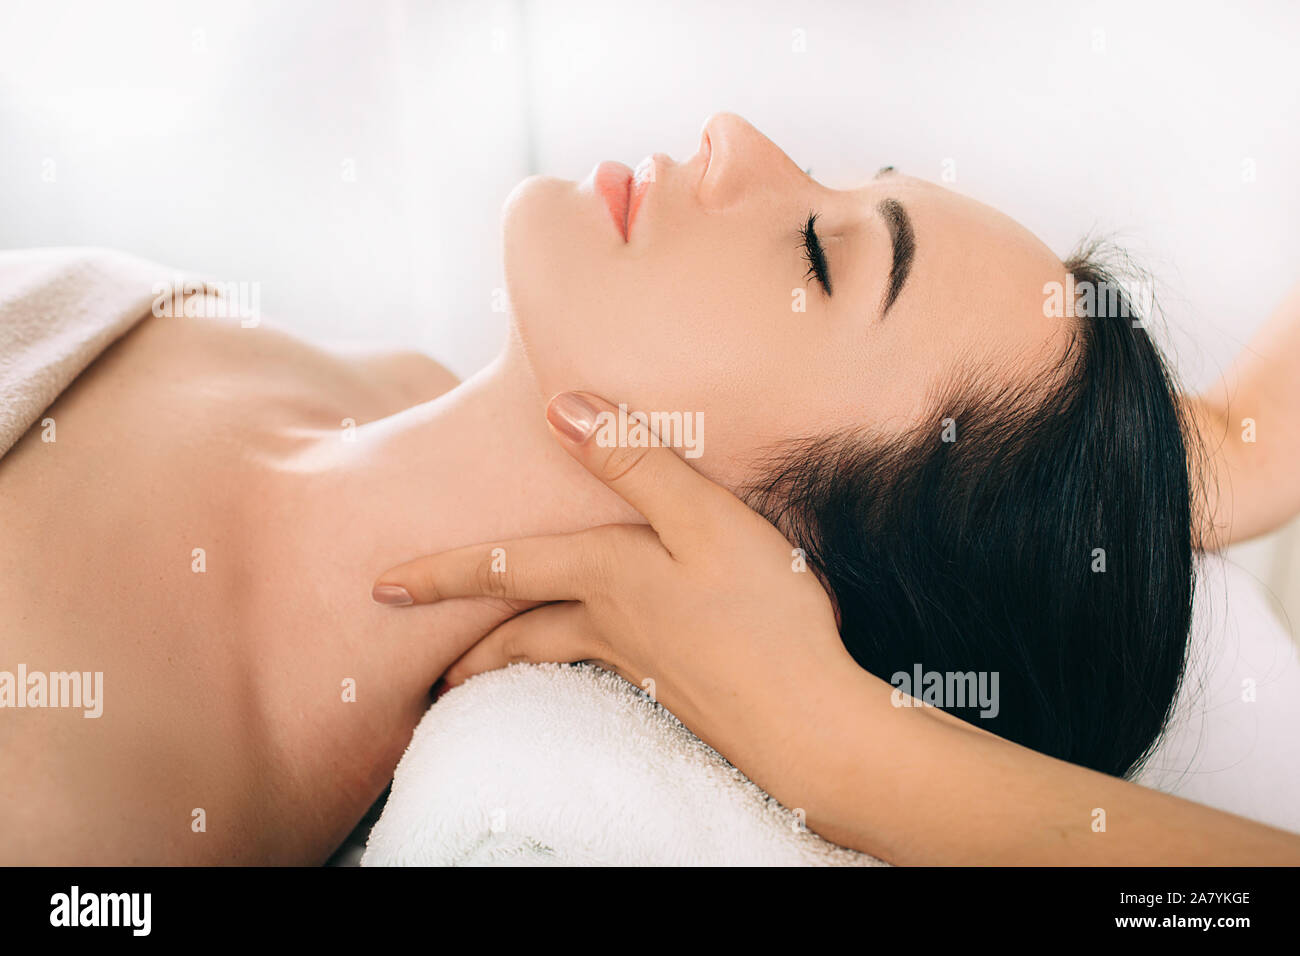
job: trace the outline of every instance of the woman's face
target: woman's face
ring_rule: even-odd
[[[619,200],[612,211],[592,175],[580,183],[535,176],[520,184],[505,205],[505,266],[516,329],[544,394],[582,388],[645,411],[702,413],[705,437],[699,467],[718,478],[741,479],[745,458],[780,440],[866,425],[901,428],[927,411],[927,396],[959,369],[976,369],[986,378],[1033,377],[1058,359],[1067,345],[1065,324],[1043,316],[1044,283],[1064,281],[1064,268],[1056,256],[1022,226],[983,204],[899,172],[883,171],[857,190],[830,190],[809,177],[773,143],[738,116],[719,113],[705,122],[699,152],[681,164],[659,153],[640,169],[651,171],[625,240]],[[829,277],[829,293],[810,273],[802,231],[812,213]]]

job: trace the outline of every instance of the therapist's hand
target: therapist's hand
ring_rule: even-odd
[[[791,544],[769,523],[664,448],[603,448],[591,439],[598,411],[616,411],[601,399],[567,393],[553,400],[546,414],[561,445],[646,517],[651,525],[608,526],[573,534],[485,544],[418,559],[382,575],[376,584],[404,586],[417,603],[483,595],[546,603],[500,625],[453,666],[446,677],[452,683],[514,661],[599,661],[651,692],[692,730],[785,806],[805,809],[808,826],[828,839],[896,863],[1009,865],[1284,863],[1300,862],[1300,837],[1038,754],[971,726],[935,708],[897,705],[891,686],[858,667],[842,647],[829,598],[812,573],[796,571]],[[1089,807],[1106,807],[1110,834],[1099,838]],[[492,549],[505,548],[506,572],[494,572]]]
[[[619,413],[611,403],[584,393],[563,393],[551,401],[546,414],[554,436],[573,457],[645,516],[650,525],[607,525],[576,533],[492,542],[419,558],[381,574],[375,585],[404,587],[416,605],[472,595],[544,603],[499,625],[450,668],[442,680],[449,686],[513,662],[598,662],[649,692],[699,735],[722,750],[736,724],[773,714],[772,697],[790,693],[804,679],[817,683],[855,664],[840,642],[831,602],[819,581],[780,531],[726,490],[703,477],[668,448],[602,447],[594,437],[599,412]]]

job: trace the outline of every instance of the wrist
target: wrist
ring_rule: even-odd
[[[891,747],[888,735],[896,709],[890,704],[890,686],[862,669],[836,640],[834,650],[786,661],[779,675],[762,680],[754,669],[747,669],[747,676],[714,701],[708,721],[718,731],[708,741],[759,786],[789,809],[802,810],[811,829],[837,842],[864,849],[856,833],[847,839],[862,806],[872,800],[872,791],[859,789],[865,784],[874,789],[885,781],[879,769]]]

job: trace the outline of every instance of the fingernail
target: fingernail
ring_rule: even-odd
[[[413,604],[413,600],[410,594],[404,587],[392,585],[376,585],[372,591],[372,600],[378,604],[390,606],[404,606]]]
[[[576,392],[565,392],[554,397],[549,404],[547,410],[547,420],[558,430],[571,441],[578,444],[584,443],[596,430],[597,409]]]

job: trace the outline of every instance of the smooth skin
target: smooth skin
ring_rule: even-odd
[[[387,571],[375,584],[391,602],[400,588],[418,605],[471,595],[542,603],[497,627],[447,671],[443,681],[452,688],[476,674],[517,662],[596,661],[637,685],[653,678],[658,701],[784,805],[805,809],[809,826],[827,839],[897,864],[1192,865],[1300,864],[1300,836],[1039,754],[926,706],[896,707],[893,687],[860,668],[842,647],[830,599],[813,574],[796,572],[790,541],[728,491],[700,475],[667,448],[604,447],[592,437],[597,413],[615,406],[590,394],[566,393],[551,401],[546,418],[566,451],[649,520],[647,525],[611,525],[571,534],[502,541],[423,557]],[[493,548],[506,548],[506,573],[493,571]],[[1106,831],[1093,831],[1095,807],[1106,811]],[[1252,515],[1252,529],[1269,521]]]
[[[1207,543],[1219,548],[1273,531],[1300,512],[1300,392],[1297,362],[1300,358],[1300,284],[1295,285],[1213,388],[1187,402],[1214,466],[1206,486]]]

